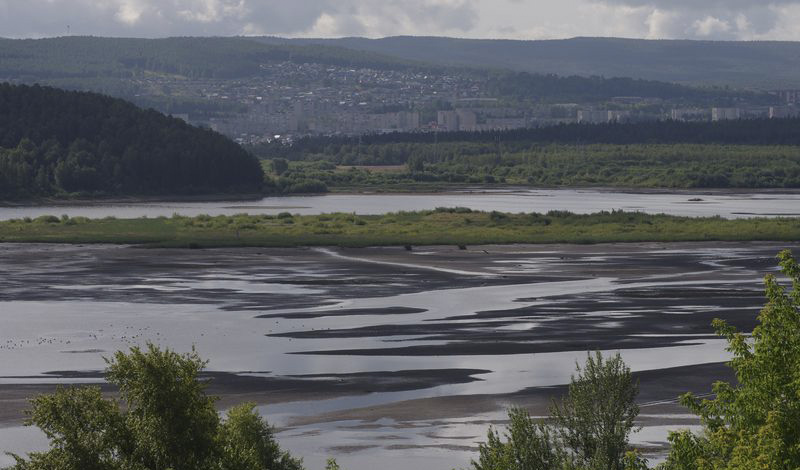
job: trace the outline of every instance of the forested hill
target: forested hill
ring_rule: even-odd
[[[0,84],[0,199],[63,195],[70,193],[117,195],[140,195],[193,194],[211,192],[254,192],[260,190],[263,178],[258,161],[231,140],[210,130],[200,129],[152,110],[143,110],[125,101],[92,93],[66,91],[47,87]]]
[[[38,83],[72,89],[96,91],[141,102],[139,95],[153,94],[153,88],[142,85],[158,76],[174,79],[215,79],[219,80],[266,76],[262,65],[269,63],[286,62],[388,70],[415,70],[427,73],[466,76],[485,83],[489,93],[498,98],[527,99],[548,102],[603,101],[616,96],[638,96],[665,99],[683,98],[696,103],[713,103],[726,106],[731,100],[763,101],[772,97],[757,95],[747,91],[687,87],[654,79],[647,80],[627,78],[618,73],[594,74],[590,77],[567,73],[562,74],[517,72],[498,68],[492,63],[457,63],[434,56],[430,62],[410,60],[402,56],[402,49],[390,49],[398,55],[385,54],[329,45],[303,43],[273,38],[209,37],[191,37],[151,39],[86,37],[62,37],[57,38],[14,40],[0,38],[0,78],[25,83]],[[169,99],[180,98],[165,92]]]
[[[469,65],[547,74],[616,77],[620,76],[679,83],[767,88],[796,88],[800,80],[800,42],[657,40],[588,37],[557,40],[539,40],[531,41],[399,36],[376,39],[359,38],[309,39],[260,38],[266,43],[289,45],[318,45],[335,46],[407,59],[451,65]]]
[[[5,79],[48,78],[90,79],[95,78],[129,78],[146,72],[172,74],[189,78],[236,78],[259,75],[261,63],[274,61],[287,61],[376,68],[393,68],[423,65],[411,61],[362,51],[355,51],[333,46],[309,45],[272,45],[235,37],[183,37],[156,39],[85,37],[67,37],[36,39],[0,39],[0,77]]]

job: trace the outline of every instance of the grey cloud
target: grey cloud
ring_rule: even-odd
[[[678,38],[722,39],[747,39],[767,34],[777,26],[782,8],[800,4],[800,0],[626,0],[595,0],[595,3],[613,6],[623,6],[651,10],[652,14],[648,18],[651,35]]]
[[[0,0],[0,36],[11,37],[66,35],[69,24],[69,33],[118,36],[222,35],[255,34],[295,35],[310,32],[323,18],[331,23],[332,33],[341,35],[382,34],[380,30],[385,29],[388,34],[399,34],[410,28],[420,28],[407,33],[417,34],[432,30],[467,30],[475,25],[476,15],[472,0],[199,0]]]
[[[719,8],[737,9],[760,8],[771,6],[800,4],[800,0],[605,0],[601,3],[634,6],[651,6],[667,10],[689,10]]]

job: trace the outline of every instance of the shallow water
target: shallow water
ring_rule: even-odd
[[[491,247],[490,252],[434,247],[410,254],[401,249],[321,250],[284,249],[150,250],[111,246],[0,245],[0,389],[13,383],[90,382],[98,379],[70,379],[49,371],[100,371],[110,352],[151,341],[183,352],[195,347],[200,355],[209,359],[209,370],[272,378],[316,374],[307,385],[325,378],[349,380],[344,374],[437,370],[476,370],[465,384],[454,380],[395,390],[363,392],[272,404],[261,408],[272,422],[284,428],[279,436],[285,446],[305,457],[310,468],[321,468],[326,456],[336,455],[348,469],[401,468],[414,461],[423,468],[465,467],[476,441],[482,440],[488,423],[503,420],[503,409],[440,419],[418,418],[401,420],[379,415],[369,419],[323,419],[296,426],[296,419],[420,399],[469,395],[504,396],[524,389],[565,384],[588,349],[619,350],[635,372],[723,361],[728,357],[721,340],[710,337],[709,319],[720,316],[740,322],[753,317],[758,308],[761,275],[774,269],[773,255],[783,246],[775,244],[633,244],[572,247],[546,246]],[[0,428],[0,451],[31,451],[44,444],[35,430]],[[650,426],[641,441],[663,440],[667,427]],[[386,309],[403,306],[405,314]]]
[[[113,216],[120,218],[171,216],[176,213],[188,216],[203,214],[215,215],[243,213],[260,214],[275,214],[286,211],[304,215],[337,212],[354,212],[360,214],[382,214],[387,212],[429,210],[438,207],[468,207],[474,210],[513,212],[546,212],[552,210],[564,210],[580,213],[616,210],[638,211],[686,216],[721,216],[727,218],[762,216],[800,216],[800,194],[728,192],[642,192],[636,193],[608,190],[549,189],[545,190],[529,190],[470,192],[439,194],[333,194],[314,196],[270,197],[259,200],[203,202],[144,202],[0,207],[0,220],[48,215],[84,216],[94,218]]]

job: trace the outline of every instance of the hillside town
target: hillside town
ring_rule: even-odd
[[[757,106],[744,103],[738,107],[710,107],[688,106],[685,101],[633,96],[620,96],[601,103],[559,103],[531,100],[516,100],[490,95],[486,81],[472,74],[353,68],[315,63],[275,62],[261,64],[261,73],[254,77],[235,79],[187,78],[153,74],[129,79],[138,91],[137,98],[156,98],[165,96],[212,104],[211,112],[203,107],[172,115],[193,124],[209,127],[242,143],[255,143],[280,137],[310,135],[352,135],[393,132],[482,131],[537,127],[567,123],[637,122],[654,120],[713,121],[736,119],[781,118],[800,115],[800,92],[793,90],[774,91],[779,106]]]

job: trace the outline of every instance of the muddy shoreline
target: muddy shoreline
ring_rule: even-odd
[[[483,370],[418,370],[414,371],[391,371],[357,374],[332,374],[319,377],[308,376],[286,377],[256,377],[220,372],[203,373],[203,380],[208,382],[207,394],[219,397],[218,408],[223,410],[246,401],[268,406],[282,403],[307,401],[432,387],[443,384],[481,380],[475,376],[489,371]],[[448,419],[466,417],[479,413],[503,410],[510,406],[523,406],[536,416],[546,415],[552,402],[566,394],[566,385],[545,387],[531,387],[513,393],[490,395],[458,395],[406,400],[383,405],[343,410],[292,419],[286,426],[295,427],[326,422],[361,420],[367,422],[388,418],[399,422],[408,421]],[[677,403],[677,398],[684,393],[707,394],[714,382],[720,380],[735,383],[735,376],[725,362],[698,365],[633,373],[641,388],[637,401],[641,406],[643,416],[656,412],[663,415],[674,414],[675,418],[648,419],[649,424],[661,424],[672,421],[695,422],[682,416],[687,410]],[[17,426],[23,423],[29,399],[36,395],[54,392],[61,384],[14,384],[0,386],[0,427]],[[102,373],[52,373],[52,377],[69,378],[102,378]],[[99,387],[107,397],[116,396],[116,389],[106,383],[85,385]],[[305,380],[312,378],[325,380]]]
[[[598,186],[538,186],[504,185],[500,184],[487,186],[475,185],[461,185],[453,184],[435,188],[403,191],[391,188],[382,192],[382,188],[369,186],[338,189],[333,187],[330,193],[309,193],[284,195],[274,194],[242,193],[222,193],[198,195],[155,195],[113,196],[89,198],[84,197],[68,198],[43,198],[20,200],[0,200],[0,207],[35,207],[45,205],[61,206],[80,205],[94,205],[185,202],[219,202],[256,201],[266,197],[289,197],[322,196],[326,194],[349,195],[399,194],[424,195],[502,194],[542,190],[575,190],[605,192],[617,192],[631,194],[719,195],[763,194],[772,195],[785,195],[800,194],[800,189],[790,188],[679,188]]]

